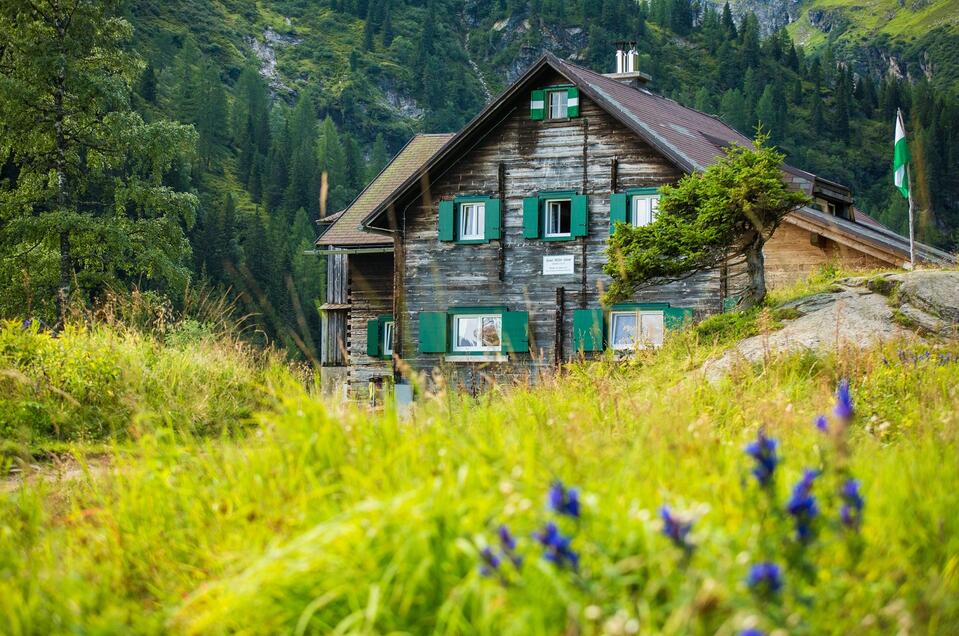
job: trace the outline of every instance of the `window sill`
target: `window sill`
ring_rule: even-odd
[[[449,354],[444,357],[445,362],[465,362],[469,363],[482,362],[509,362],[508,356],[502,353],[494,352],[489,353],[471,354],[467,353],[455,354]]]
[[[459,245],[475,245],[488,243],[489,241],[485,239],[458,239],[453,242]]]
[[[576,237],[569,235],[564,236],[558,236],[542,237],[541,240],[545,242],[568,242],[573,241]]]

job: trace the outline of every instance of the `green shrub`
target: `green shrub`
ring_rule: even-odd
[[[168,345],[132,330],[101,326],[89,328],[71,325],[57,337],[13,321],[0,324],[0,436],[34,449],[50,441],[92,443],[138,436],[163,425],[186,434],[218,434],[246,420],[255,409],[265,404],[265,384],[272,372],[270,355],[257,356],[235,342],[213,339],[202,324],[190,320],[167,333]]]

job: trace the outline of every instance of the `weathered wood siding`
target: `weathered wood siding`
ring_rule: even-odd
[[[890,263],[823,237],[814,243],[815,234],[784,221],[777,229],[773,236],[764,247],[767,286],[772,287],[780,287],[790,285],[829,264],[835,264],[849,270],[889,267]]]
[[[348,301],[349,276],[348,271],[348,256],[344,254],[334,254],[327,257],[327,294],[321,330],[321,365],[326,366],[343,366],[347,363],[346,356]]]
[[[406,253],[402,276],[405,294],[402,355],[415,369],[428,370],[441,365],[441,354],[419,354],[418,314],[422,311],[442,311],[455,306],[507,305],[508,309],[529,311],[530,354],[516,354],[513,365],[495,363],[478,370],[473,364],[449,363],[450,377],[471,386],[484,372],[497,379],[527,377],[553,364],[557,287],[565,287],[566,306],[563,322],[563,345],[566,359],[575,353],[572,341],[572,311],[579,307],[596,308],[609,279],[602,271],[609,234],[609,206],[613,160],[618,161],[616,191],[673,183],[683,175],[676,167],[581,94],[580,116],[563,122],[530,121],[527,95],[518,100],[512,114],[444,175],[434,175],[429,195],[408,208],[402,218]],[[566,242],[548,242],[523,238],[522,199],[546,190],[572,190],[589,195],[589,236]],[[438,200],[476,193],[504,198],[503,241],[480,245],[462,245],[438,241]],[[721,309],[719,271],[714,271],[639,293],[635,300],[670,302],[673,306],[692,308],[698,316]],[[560,276],[542,276],[543,255],[574,255],[575,274]],[[499,164],[504,166],[505,192],[499,193]],[[500,248],[504,264],[501,280]],[[586,261],[584,286],[583,257]]]
[[[391,254],[365,254],[350,259],[349,297],[350,301],[348,350],[350,370],[348,378],[351,390],[356,394],[365,395],[369,379],[377,377],[392,377],[392,364],[391,360],[367,356],[367,321],[374,319],[381,315],[392,313],[393,303],[393,258]]]

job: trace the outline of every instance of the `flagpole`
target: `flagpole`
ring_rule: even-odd
[[[915,269],[915,254],[914,231],[914,206],[912,194],[911,179],[911,171],[907,165],[906,172],[907,183],[909,184],[908,193],[908,212],[909,234],[910,263],[911,269]]]

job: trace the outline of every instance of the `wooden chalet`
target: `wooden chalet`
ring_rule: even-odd
[[[750,139],[713,117],[652,93],[643,86],[647,77],[630,68],[631,54],[619,52],[617,74],[600,74],[546,54],[457,134],[415,136],[346,210],[322,221],[316,251],[328,258],[328,285],[321,356],[326,383],[345,383],[364,393],[370,380],[401,381],[400,367],[429,372],[439,368],[453,383],[475,390],[489,379],[529,379],[573,356],[661,344],[665,332],[689,320],[720,312],[734,302],[745,279],[737,266],[724,267],[639,292],[629,302],[603,308],[599,301],[609,278],[602,272],[606,245],[616,222],[643,224],[655,218],[659,187],[712,164],[731,143],[750,144]],[[789,283],[832,261],[848,268],[898,267],[908,260],[908,241],[855,209],[849,188],[786,165],[786,180],[812,197],[815,203],[789,216],[765,247],[767,278],[771,286]],[[916,254],[924,261],[949,262],[952,256],[920,244]]]

